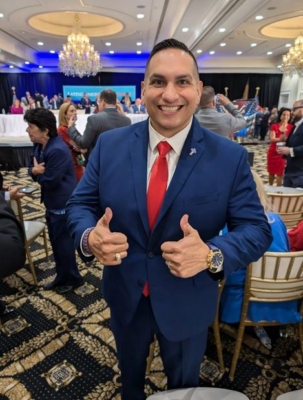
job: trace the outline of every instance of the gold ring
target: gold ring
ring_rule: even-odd
[[[115,255],[115,259],[118,263],[121,259],[121,253],[116,253]]]

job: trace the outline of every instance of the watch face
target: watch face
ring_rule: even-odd
[[[221,266],[223,263],[223,254],[219,251],[214,251],[213,256],[211,262],[213,268],[217,268]]]

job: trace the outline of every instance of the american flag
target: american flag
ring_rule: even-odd
[[[247,123],[247,127],[241,130],[236,133],[236,136],[241,137],[249,136],[253,136],[254,134],[255,127],[255,123],[257,108],[259,104],[258,95],[256,94],[255,98],[251,100],[247,100],[246,104],[242,107],[242,108],[244,112],[244,117]]]

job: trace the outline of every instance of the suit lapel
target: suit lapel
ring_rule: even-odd
[[[137,205],[142,223],[145,231],[148,237],[150,236],[148,221],[147,210],[146,198],[147,178],[147,153],[149,137],[148,132],[148,120],[147,120],[139,126],[134,133],[134,138],[130,142],[130,154],[132,167],[133,177],[133,181]]]

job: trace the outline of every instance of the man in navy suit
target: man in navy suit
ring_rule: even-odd
[[[155,46],[147,63],[144,81],[142,85],[142,98],[150,118],[142,122],[102,134],[99,138],[85,173],[67,204],[67,217],[68,229],[83,260],[92,260],[94,256],[104,265],[103,283],[103,295],[111,310],[111,327],[115,337],[121,375],[123,400],[143,400],[146,363],[150,344],[157,335],[169,389],[199,386],[199,372],[206,345],[208,327],[213,322],[216,311],[219,279],[259,258],[265,252],[272,240],[268,223],[258,197],[247,160],[247,152],[240,146],[201,127],[193,115],[201,97],[202,87],[195,58],[184,44],[174,39],[167,39]],[[160,162],[167,165],[169,178],[165,181],[166,193],[156,220],[150,229],[149,186]],[[158,155],[158,146],[171,148],[166,156]],[[229,233],[220,237],[220,230],[227,224]]]
[[[303,188],[303,99],[296,101],[293,105],[292,113],[294,118],[293,119],[294,126],[289,135],[286,141],[286,146],[278,148],[277,152],[287,158],[287,162],[285,172],[283,183],[283,187],[298,187]]]

